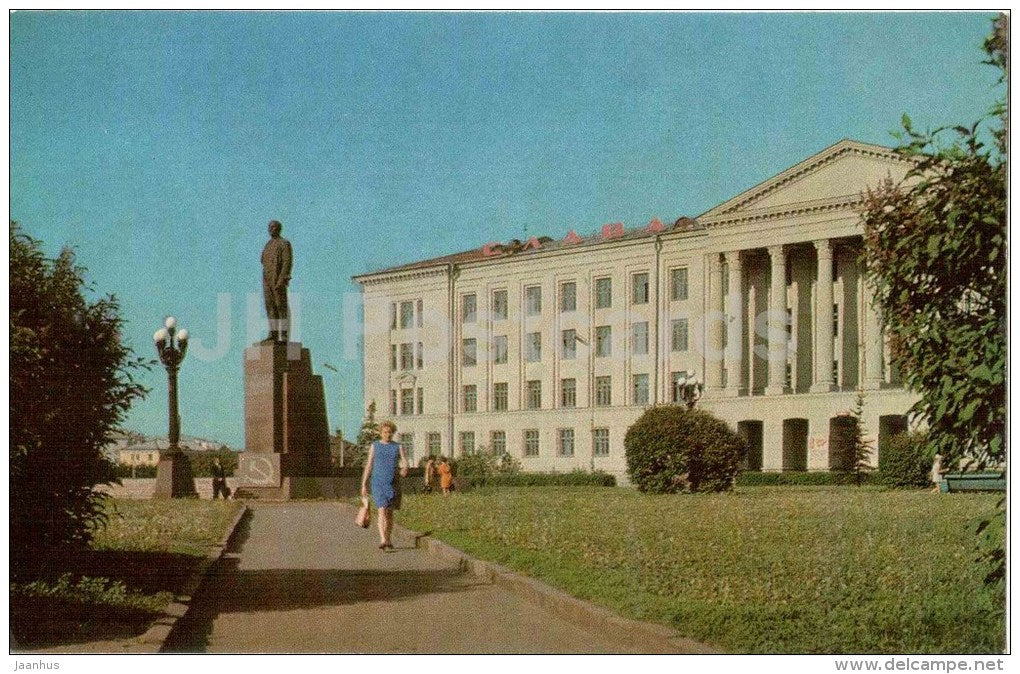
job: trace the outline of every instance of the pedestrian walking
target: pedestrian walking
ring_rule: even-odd
[[[453,483],[453,479],[452,470],[447,458],[442,456],[438,467],[438,471],[440,476],[441,488],[444,495],[448,496]]]
[[[213,488],[213,500],[216,500],[221,493],[225,501],[230,497],[230,490],[227,486],[225,470],[219,457],[216,457],[213,462],[212,469],[213,480],[212,484]]]
[[[434,456],[430,455],[425,465],[424,488],[424,492],[428,494],[432,492],[434,483],[436,478],[436,464]]]
[[[370,446],[363,473],[361,493],[362,497],[368,496],[370,483],[372,499],[378,511],[378,525],[380,536],[379,550],[393,550],[391,535],[395,510],[399,509],[401,500],[400,477],[406,477],[408,472],[408,462],[403,447],[392,440],[397,426],[391,421],[386,420],[380,426],[380,440],[375,441]]]

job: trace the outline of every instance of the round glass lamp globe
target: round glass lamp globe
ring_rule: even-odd
[[[178,340],[181,342],[186,342],[189,337],[189,333],[187,329],[181,329],[178,333]]]
[[[168,332],[165,328],[161,328],[154,333],[153,338],[154,342],[164,342],[168,340],[169,336]]]
[[[166,319],[164,324],[167,330],[173,330],[176,326],[176,319],[172,316],[166,317]]]

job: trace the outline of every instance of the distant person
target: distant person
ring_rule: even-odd
[[[428,458],[425,468],[425,484],[424,489],[425,493],[431,493],[433,489],[433,485],[436,477],[436,464],[434,456],[430,455]]]
[[[226,501],[230,496],[230,489],[227,487],[225,470],[219,457],[215,457],[212,467],[213,483],[213,500],[216,500],[221,493]]]
[[[399,509],[401,500],[399,477],[406,477],[408,472],[408,462],[402,445],[391,441],[397,426],[391,421],[386,420],[380,426],[380,440],[374,442],[370,445],[363,473],[361,493],[362,497],[368,496],[370,479],[372,499],[378,511],[378,525],[381,541],[378,547],[382,550],[392,550],[391,535],[393,524],[394,511]]]
[[[452,469],[447,459],[444,455],[440,460],[438,470],[440,477],[442,493],[447,496],[452,488],[453,482]]]

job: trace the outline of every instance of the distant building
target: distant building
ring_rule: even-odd
[[[462,456],[483,447],[511,452],[529,470],[603,469],[618,475],[625,474],[624,434],[648,405],[680,403],[680,383],[693,374],[706,384],[701,406],[727,421],[748,439],[751,450],[745,467],[752,470],[829,470],[852,466],[852,430],[845,421],[858,387],[866,390],[865,425],[881,448],[889,437],[906,429],[906,413],[917,397],[901,386],[857,259],[862,247],[862,225],[857,211],[863,191],[886,178],[901,179],[911,165],[889,148],[844,140],[692,219],[683,217],[668,227],[656,220],[633,230],[613,222],[591,237],[570,232],[562,241],[541,238],[490,244],[447,256],[374,271],[353,278],[362,286],[364,313],[364,402],[378,401],[381,418],[392,417],[398,425],[398,441],[423,453]]]

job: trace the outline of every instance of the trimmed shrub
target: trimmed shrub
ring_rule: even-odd
[[[704,492],[724,491],[732,488],[740,459],[746,454],[747,448],[745,441],[723,421],[703,410],[689,410],[681,406],[668,405],[649,408],[628,430],[625,437],[625,448],[628,476],[640,491],[655,493]]]
[[[801,471],[775,472],[741,471],[736,477],[735,486],[814,486],[853,485],[857,484],[857,474],[852,471],[813,472]],[[872,484],[877,482],[877,473],[860,473],[860,484]]]
[[[153,465],[141,465],[135,466],[133,472],[132,466],[125,464],[117,464],[115,470],[116,477],[121,479],[128,478],[155,478],[157,473],[157,466]]]
[[[890,438],[879,454],[879,473],[882,483],[892,487],[926,487],[932,483],[930,475],[934,458],[934,452],[928,441],[927,432],[912,432],[896,435]]]
[[[503,473],[491,475],[483,478],[475,477],[468,480],[469,485],[475,487],[534,487],[557,486],[593,486],[612,487],[616,486],[616,480],[613,475],[600,471],[590,472],[578,470],[567,473]]]

